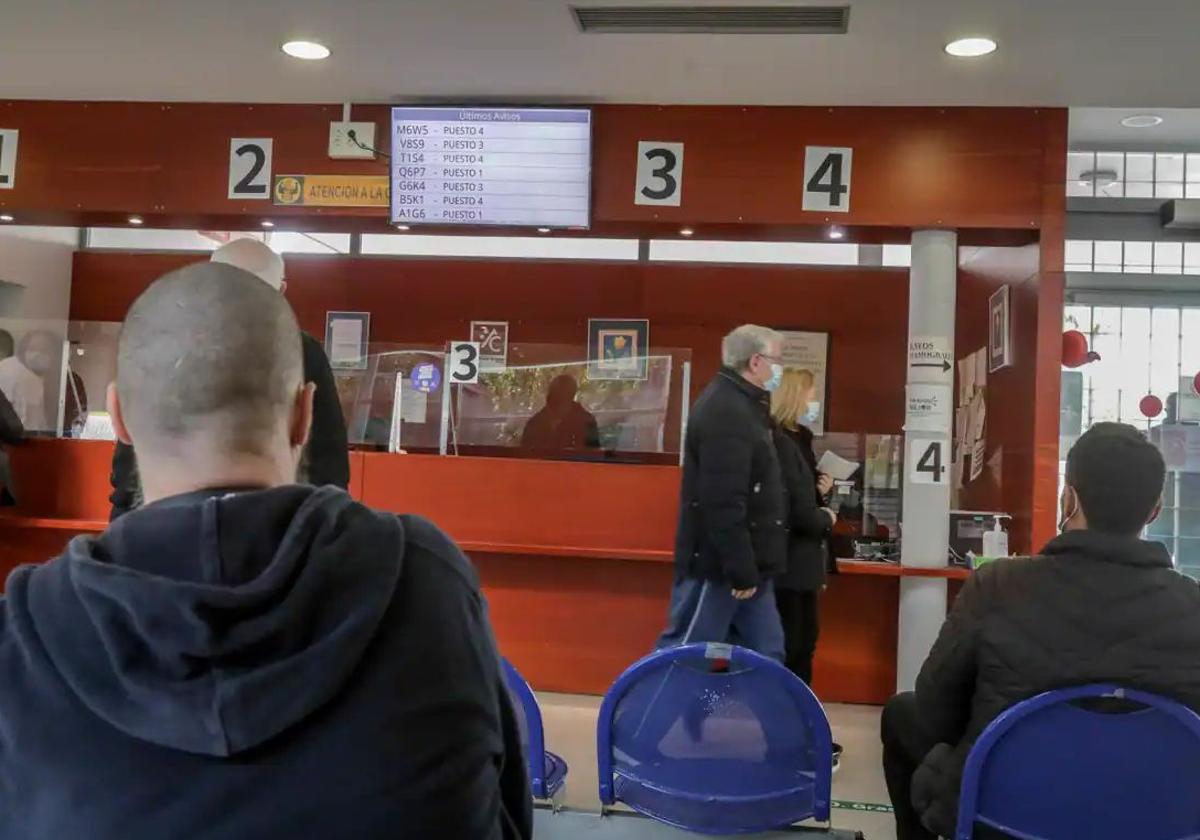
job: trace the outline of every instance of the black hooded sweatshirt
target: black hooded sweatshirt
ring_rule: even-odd
[[[13,571],[0,607],[0,835],[3,840],[147,840],[263,838],[528,838],[531,834],[530,796],[519,736],[474,570],[451,541],[427,521],[371,511],[337,489],[293,486],[255,491],[203,491],[163,500],[124,516],[98,537],[78,537],[54,561]]]

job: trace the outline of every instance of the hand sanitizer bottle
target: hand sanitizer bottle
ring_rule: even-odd
[[[1001,521],[1004,516],[996,515],[993,529],[984,533],[983,538],[982,555],[989,559],[1009,557],[1009,544],[1007,532],[1003,530]]]

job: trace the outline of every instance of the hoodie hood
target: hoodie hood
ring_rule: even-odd
[[[8,600],[20,645],[39,648],[45,656],[26,655],[32,667],[52,667],[81,702],[101,719],[134,738],[190,753],[227,757],[255,747],[303,720],[340,692],[379,630],[401,574],[405,540],[400,519],[364,508],[339,489],[292,486],[247,492],[205,491],[163,500],[121,517],[100,537],[77,537],[60,557],[43,566],[19,569],[8,581]]]

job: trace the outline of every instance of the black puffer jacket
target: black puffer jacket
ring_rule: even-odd
[[[778,459],[772,437],[768,394],[733,371],[723,368],[694,404],[687,428],[675,556],[676,571],[680,575],[726,583],[736,589],[751,589],[784,569],[786,560],[786,501]]]
[[[990,722],[1013,704],[1050,689],[1096,682],[1114,683],[1171,697],[1200,711],[1200,586],[1174,570],[1163,544],[1076,530],[1051,541],[1041,557],[1005,560],[983,567],[965,584],[918,678],[915,692],[927,731],[941,743],[929,753],[913,778],[912,799],[930,829],[947,837],[953,834],[963,765],[971,746]]]
[[[818,498],[815,477],[809,458],[804,451],[806,445],[811,446],[801,432],[775,427],[774,436],[787,494],[789,527],[786,568],[776,580],[776,586],[782,589],[805,591],[818,591],[825,584],[827,560],[827,540],[832,524],[829,516],[822,508],[823,501]]]

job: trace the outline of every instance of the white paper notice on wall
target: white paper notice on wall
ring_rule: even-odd
[[[950,461],[948,455],[949,441],[929,438],[909,438],[908,443],[908,467],[909,481],[916,485],[946,485],[950,479]]]
[[[914,384],[908,386],[906,417],[904,429],[907,433],[916,431],[946,433],[950,433],[953,411],[951,386],[939,384]]]
[[[953,359],[952,340],[946,336],[917,336],[910,339],[908,353],[908,382],[943,384],[951,384],[954,368]]]
[[[637,163],[634,201],[635,205],[680,206],[682,201],[684,144],[680,142],[639,141],[637,148]]]
[[[19,133],[17,129],[0,129],[0,189],[13,189],[15,185],[17,154],[17,145]]]
[[[824,434],[828,408],[826,394],[829,342],[829,333],[784,330],[780,332],[784,337],[782,357],[785,365],[808,370],[813,374],[815,389],[812,402],[816,405],[815,416],[810,417],[803,423],[815,434],[820,435]]]

